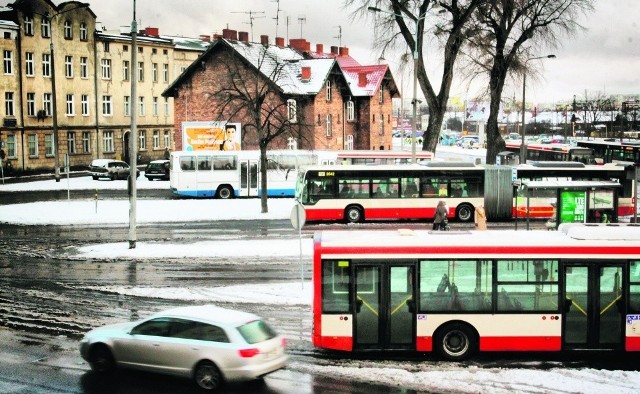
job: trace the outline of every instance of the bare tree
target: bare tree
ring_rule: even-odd
[[[561,35],[573,33],[580,27],[577,22],[578,15],[592,9],[593,0],[486,0],[478,7],[476,20],[482,30],[471,41],[471,59],[488,74],[490,99],[490,112],[487,124],[487,150],[486,163],[495,164],[497,154],[504,149],[505,143],[499,132],[498,119],[500,102],[505,81],[510,72],[526,73],[527,60],[536,57],[531,48],[553,48],[557,46]]]
[[[383,51],[389,47],[396,47],[401,44],[407,45],[414,57],[414,65],[418,83],[429,107],[429,120],[423,143],[423,150],[435,152],[439,138],[439,134],[446,110],[454,74],[454,67],[461,48],[469,34],[473,34],[473,28],[469,26],[469,22],[478,5],[487,0],[449,0],[445,1],[423,0],[345,0],[346,5],[360,4],[354,15],[362,16],[371,11],[372,7],[382,11],[376,20],[375,27],[377,48]],[[426,72],[423,54],[424,38],[427,30],[425,20],[430,9],[439,5],[444,12],[448,13],[448,17],[435,26],[435,35],[443,40],[442,56],[444,57],[442,75],[429,77]],[[432,81],[441,78],[441,82],[437,92],[434,87]],[[409,57],[404,55],[403,60],[408,61]]]
[[[299,113],[305,100],[304,96],[288,96],[284,91],[288,84],[293,84],[290,71],[291,63],[283,61],[268,51],[267,47],[257,44],[253,44],[251,51],[243,54],[237,50],[250,50],[249,46],[233,49],[229,47],[218,61],[222,68],[217,83],[209,97],[214,113],[218,118],[230,121],[234,119],[243,119],[243,141],[257,141],[260,151],[260,167],[261,213],[268,213],[267,193],[267,152],[270,145],[276,140],[291,137],[299,141],[305,138],[304,133],[306,126],[299,117]]]

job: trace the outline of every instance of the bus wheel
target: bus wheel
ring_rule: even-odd
[[[358,206],[350,206],[345,209],[345,219],[347,223],[358,223],[362,221],[363,221],[363,214],[362,210],[363,209]]]
[[[474,210],[473,206],[465,203],[466,204],[460,204],[456,209],[456,217],[459,221],[464,222],[468,222],[473,220]]]
[[[233,191],[231,187],[227,185],[224,185],[219,187],[217,193],[217,197],[221,199],[229,199],[233,197]]]
[[[441,357],[447,360],[454,361],[461,361],[466,359],[472,355],[476,349],[476,337],[472,329],[467,325],[459,323],[453,323],[439,329],[435,337],[434,347]]]

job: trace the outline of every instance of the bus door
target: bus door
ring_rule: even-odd
[[[239,196],[245,197],[254,196],[258,195],[258,160],[240,160],[240,186],[241,190]]]
[[[415,350],[415,317],[414,288],[415,266],[409,264],[401,265],[380,264],[372,265],[362,264],[355,267],[354,316],[354,350],[375,349],[401,349]]]
[[[563,346],[567,349],[621,349],[624,344],[624,308],[625,302],[623,287],[625,283],[623,265],[601,261],[587,264],[564,264],[564,281]]]

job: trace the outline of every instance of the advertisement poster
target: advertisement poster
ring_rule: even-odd
[[[222,121],[201,121],[199,122],[182,122],[183,150],[187,151],[206,150],[219,150],[232,151],[241,150],[241,123],[230,123]]]
[[[599,190],[590,192],[590,209],[614,209],[614,194],[613,190]]]
[[[586,217],[586,191],[569,191],[565,190],[561,191],[560,200],[560,223],[585,223]]]

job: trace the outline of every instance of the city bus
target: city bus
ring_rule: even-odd
[[[343,352],[388,351],[432,352],[447,360],[463,360],[477,352],[506,351],[563,352],[573,350],[609,350],[632,352],[640,351],[640,224],[562,224],[558,231],[495,231],[361,230],[323,231],[315,233],[313,259],[312,343],[315,347]]]
[[[526,145],[526,156],[527,161],[574,161],[586,164],[602,164],[597,162],[594,150],[588,147],[580,146],[574,146],[566,144],[556,143],[532,143]],[[505,149],[516,154],[519,158],[521,146],[520,141],[507,140],[505,143]]]
[[[375,220],[418,219],[433,219],[438,201],[444,200],[448,208],[448,217],[463,222],[473,221],[475,206],[485,205],[485,194],[492,191],[484,189],[487,168],[471,163],[431,162],[425,165],[410,164],[401,166],[393,165],[368,166],[364,165],[338,166],[309,166],[299,171],[296,196],[305,209],[307,221],[344,221],[352,223]],[[515,167],[517,178],[522,181],[560,180],[565,181],[616,181],[621,183],[618,204],[618,217],[633,214],[633,179],[628,179],[625,167],[612,164],[599,166],[573,162],[532,162]],[[553,203],[556,197],[552,190],[532,191],[526,203],[514,187],[508,197],[512,200],[511,218],[551,218],[554,214]]]
[[[371,165],[394,164],[412,164],[413,156],[410,151],[398,150],[344,150],[342,151],[335,151],[336,157],[336,164],[366,164]],[[415,159],[416,163],[422,163],[430,161],[434,158],[431,152],[419,150],[415,154]]]
[[[260,160],[260,150],[244,151],[204,151],[177,151],[172,153],[170,159],[170,188],[173,193],[180,196],[193,197],[214,197],[225,199],[236,197],[257,197],[262,195],[259,166]],[[318,156],[314,152],[301,150],[272,150],[267,153],[268,166],[267,173],[267,197],[293,197],[295,193],[296,178],[299,168],[303,166],[318,163]]]
[[[617,162],[615,161],[633,163],[636,165],[640,165],[640,140],[636,139],[623,139],[622,141],[619,139],[607,138],[609,139],[580,140],[577,141],[577,146],[593,150],[596,157],[606,163]]]

